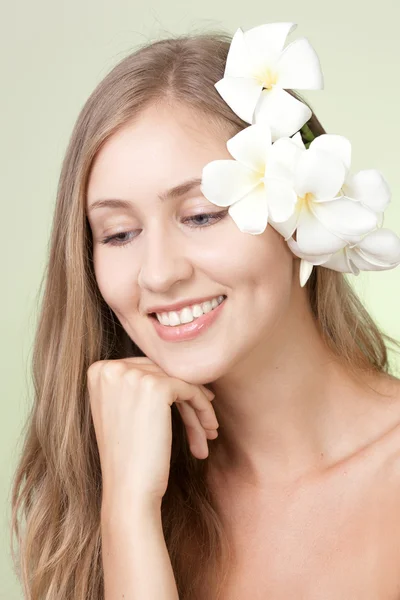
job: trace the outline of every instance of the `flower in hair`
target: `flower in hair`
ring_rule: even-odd
[[[297,199],[292,216],[285,222],[274,222],[271,218],[271,225],[288,240],[296,232],[296,246],[303,254],[318,255],[332,254],[350,244],[358,243],[367,234],[381,225],[383,212],[390,201],[390,191],[382,175],[377,170],[363,170],[353,176],[349,175],[351,156],[351,142],[343,136],[330,134],[323,134],[315,138],[306,149],[299,132],[292,138],[281,138],[274,143],[276,163],[269,167],[276,177],[280,176],[290,181],[296,194]],[[369,193],[369,188],[374,183],[373,194]]]
[[[234,112],[251,124],[227,141],[227,148],[234,160],[214,160],[204,166],[201,189],[206,199],[219,206],[229,206],[228,212],[242,233],[262,234],[268,223],[283,236],[292,252],[300,258],[300,284],[304,287],[315,265],[358,275],[361,270],[386,270],[400,265],[400,238],[391,230],[383,228],[384,212],[391,200],[390,189],[382,174],[375,169],[366,169],[350,175],[351,143],[345,136],[330,134],[315,136],[306,122],[312,114],[308,107],[283,90],[291,88],[306,89],[322,89],[323,80],[317,55],[305,39],[297,40],[282,51],[286,36],[297,26],[291,23],[273,23],[253,28],[245,33],[239,28],[234,36],[228,54],[224,78],[214,85]]]
[[[338,271],[358,275],[361,270],[366,271],[375,271],[386,270],[394,268],[400,264],[400,238],[391,230],[384,228],[379,228],[367,234],[359,243],[353,245],[349,245],[330,255],[311,256],[301,252],[295,240],[291,237],[287,242],[293,253],[302,259],[300,266],[300,283],[303,287],[310,276],[315,265],[321,265],[327,268]]]
[[[289,180],[281,177],[269,177],[268,165],[276,163],[273,157],[276,146],[271,140],[271,132],[269,126],[261,121],[244,129],[228,140],[227,148],[234,159],[224,159],[212,161],[203,167],[201,189],[205,197],[211,202],[219,206],[229,206],[228,212],[241,231],[245,233],[259,234],[264,231],[271,217],[277,222],[285,221],[293,215],[297,199],[293,186]]]
[[[224,100],[239,117],[251,124],[255,122],[260,111],[266,112],[274,141],[280,137],[293,135],[309,120],[312,114],[310,108],[287,92],[286,89],[306,89],[310,90],[323,89],[323,76],[318,57],[308,40],[304,38],[297,39],[284,48],[286,38],[298,25],[287,21],[260,25],[245,32],[239,27],[232,39],[226,61],[224,77],[213,85]]]
[[[322,265],[329,268],[358,275],[360,270],[384,270],[393,268],[400,263],[400,240],[394,232],[382,228],[385,210],[391,201],[390,189],[382,174],[376,169],[361,170],[354,174],[349,173],[351,158],[351,145],[348,139],[340,135],[323,134],[314,139],[306,150],[299,132],[292,138],[282,138],[275,143],[275,156],[280,160],[277,164],[283,176],[289,177],[293,183],[299,200],[290,219],[284,223],[271,222],[272,226],[283,235],[293,253],[302,259],[300,274],[301,286],[305,284],[311,274],[313,265]],[[337,186],[340,191],[330,199],[329,189],[332,184],[331,193]],[[297,158],[293,159],[293,147],[296,143]],[[296,241],[292,238],[296,231]]]
[[[214,160],[203,167],[201,191],[209,201],[219,206],[229,206],[228,212],[243,233],[261,234],[269,223],[288,240],[296,230],[298,248],[303,253],[313,255],[325,255],[334,253],[349,244],[359,242],[364,235],[377,227],[379,223],[379,214],[365,203],[345,196],[342,189],[349,168],[351,149],[350,143],[345,137],[326,134],[314,139],[307,150],[298,132],[293,138],[281,138],[272,144],[268,126],[259,121],[236,134],[227,143],[227,149],[236,160]],[[375,198],[375,206],[383,210],[387,203],[387,196],[383,194],[381,200]],[[358,188],[362,188],[362,181],[357,178]]]

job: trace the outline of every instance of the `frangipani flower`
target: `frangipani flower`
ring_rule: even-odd
[[[227,141],[227,147],[234,160],[214,160],[203,167],[201,190],[205,197],[218,206],[229,206],[229,213],[241,231],[255,235],[263,233],[269,222],[284,237],[293,253],[301,258],[300,283],[304,286],[316,264],[339,271],[358,274],[360,270],[384,270],[400,265],[400,239],[394,232],[382,228],[384,212],[391,199],[389,186],[379,171],[370,168],[350,176],[351,144],[344,136],[328,134],[316,136],[307,124],[312,115],[311,109],[284,90],[293,89],[323,89],[323,76],[317,55],[305,38],[298,39],[283,49],[287,35],[296,28],[297,24],[283,22],[262,25],[244,33],[240,27],[234,35],[228,52],[224,75],[215,85],[222,98],[240,118],[251,125]]]
[[[292,216],[286,222],[274,222],[272,216],[270,220],[272,226],[288,240],[296,232],[296,242],[299,252],[313,256],[330,255],[349,245],[357,243],[368,233],[380,226],[384,210],[390,200],[390,194],[387,184],[376,170],[361,171],[353,177],[348,174],[351,158],[351,145],[348,139],[339,135],[325,134],[317,136],[306,150],[299,132],[292,138],[281,138],[274,143],[273,161],[269,162],[267,175],[274,177],[281,177],[290,181],[298,199]],[[369,194],[368,189],[372,182],[374,194]]]
[[[353,175],[349,173],[351,162],[351,144],[349,140],[343,136],[331,134],[322,134],[314,139],[309,146],[309,148],[323,150],[331,153],[335,156],[341,159],[345,167],[346,174],[342,189],[343,195],[358,201],[367,206],[382,216],[391,199],[391,191],[386,181],[381,173],[375,169],[362,170]],[[292,138],[300,146],[304,149],[305,145],[303,144],[301,135],[298,134]]]
[[[288,22],[277,22],[255,27],[245,32],[239,27],[232,38],[226,62],[224,77],[213,85],[224,100],[239,117],[250,124],[257,122],[260,113],[265,114],[268,118],[272,134],[272,141],[284,136],[291,136],[301,128],[310,118],[312,113],[309,107],[289,94],[285,89],[324,89],[323,76],[318,56],[306,38],[299,38],[283,49],[286,38],[298,25]]]
[[[235,160],[228,159],[214,160],[204,166],[202,173],[201,192],[211,202],[219,206],[230,206],[228,212],[239,228],[243,233],[260,234],[265,230],[270,215],[277,223],[288,220],[293,214],[297,198],[291,182],[281,177],[277,178],[267,176],[268,161],[274,162],[273,157],[275,146],[271,140],[271,132],[269,126],[262,121],[247,127],[228,140],[227,145],[228,150]]]
[[[366,234],[377,227],[379,218],[376,212],[361,202],[345,197],[341,190],[350,164],[351,146],[347,138],[327,134],[317,137],[306,150],[299,132],[292,138],[281,138],[272,144],[269,125],[262,120],[242,130],[227,142],[228,151],[237,160],[214,160],[203,167],[201,191],[209,201],[219,206],[230,206],[228,211],[240,230],[245,233],[258,234],[263,233],[269,221],[275,229],[288,240],[297,229],[297,241],[300,251],[310,255],[331,254],[346,246],[348,242],[356,243]],[[362,186],[361,177],[349,181],[349,190],[360,190]],[[387,203],[386,195],[381,201],[375,200],[375,206],[380,209]],[[363,199],[372,203],[365,192]]]
[[[361,241],[356,244],[347,246],[331,255],[325,255],[316,256],[308,255],[300,251],[296,242],[292,237],[287,242],[290,248],[295,255],[301,258],[300,273],[300,283],[303,288],[311,274],[314,265],[321,265],[327,268],[338,271],[358,275],[360,270],[369,271],[375,271],[386,270],[394,268],[400,264],[400,239],[395,232],[385,228],[378,228],[365,236]]]

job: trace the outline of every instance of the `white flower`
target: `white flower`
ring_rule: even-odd
[[[227,149],[236,160],[225,159],[212,161],[203,167],[201,189],[204,196],[211,202],[219,206],[230,206],[228,212],[239,228],[243,233],[260,234],[265,230],[270,215],[277,223],[289,219],[293,213],[297,198],[296,194],[290,181],[282,178],[267,177],[268,162],[272,159],[276,147],[271,140],[271,132],[268,125],[261,122],[247,127],[228,140]]]
[[[309,42],[302,37],[284,48],[286,37],[297,27],[295,23],[282,22],[262,25],[244,32],[239,28],[233,36],[227,57],[224,77],[214,85],[223,99],[239,117],[250,125],[228,140],[227,148],[234,160],[214,160],[203,167],[201,191],[209,201],[219,206],[229,206],[228,212],[242,233],[262,234],[269,222],[285,239],[294,254],[301,258],[300,282],[303,287],[311,274],[314,264],[340,271],[358,274],[360,270],[389,270],[400,264],[400,239],[394,232],[382,228],[384,212],[391,199],[389,186],[380,172],[374,169],[363,170],[353,175],[349,173],[351,158],[351,145],[348,139],[340,135],[322,134],[313,139],[306,149],[299,131],[313,115],[311,109],[284,90],[293,89],[323,89],[323,77],[318,57]]]
[[[277,22],[255,27],[245,32],[239,27],[235,33],[231,42],[226,62],[224,77],[216,83],[215,87],[223,99],[240,118],[251,124],[257,122],[260,114],[265,114],[269,121],[272,134],[272,141],[284,136],[291,136],[301,128],[311,117],[312,113],[309,107],[289,94],[285,89],[324,89],[323,76],[318,56],[306,38],[299,38],[283,49],[286,38],[298,25],[288,22]]]
[[[292,138],[281,138],[274,143],[273,160],[269,161],[267,175],[273,177],[280,177],[290,181],[298,199],[292,216],[286,222],[277,222],[271,217],[271,225],[288,240],[296,232],[296,246],[301,253],[316,256],[333,254],[347,245],[359,242],[365,235],[378,227],[382,219],[383,211],[390,199],[387,184],[378,172],[371,170],[360,172],[353,177],[348,174],[351,158],[351,145],[348,139],[339,135],[325,134],[317,136],[306,150],[299,132]],[[374,181],[374,194],[369,194],[367,188]]]
[[[311,274],[314,265],[320,265],[337,271],[351,273],[355,275],[359,274],[360,270],[367,271],[375,271],[386,270],[394,268],[400,264],[400,238],[391,230],[384,228],[379,228],[366,235],[361,241],[356,244],[347,246],[331,255],[312,256],[301,252],[295,240],[291,237],[287,242],[293,253],[302,259],[300,267],[300,283],[303,287]]]
[[[261,234],[269,223],[288,240],[297,229],[297,241],[300,251],[312,255],[331,254],[347,245],[361,240],[364,235],[378,226],[378,214],[363,202],[345,197],[341,189],[345,182],[350,162],[351,144],[345,137],[326,134],[315,139],[306,150],[299,133],[292,138],[281,138],[272,144],[269,125],[262,120],[242,130],[227,142],[228,151],[237,160],[214,160],[203,167],[201,191],[209,201],[219,206],[229,206],[229,214],[243,233]],[[362,177],[349,180],[348,188],[362,196]],[[375,198],[375,206],[381,210],[387,203],[386,195],[382,200]],[[371,204],[372,200],[364,192],[363,199]]]

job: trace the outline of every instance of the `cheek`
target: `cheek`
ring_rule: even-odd
[[[94,253],[94,268],[96,280],[101,294],[107,304],[117,313],[124,311],[124,307],[129,304],[131,307],[134,300],[135,280],[131,262],[128,257],[129,253],[117,248],[113,251],[107,250],[103,252],[101,249]]]
[[[246,243],[236,247],[235,254],[237,258],[235,267],[232,271],[232,281],[237,283],[238,287],[243,293],[239,296],[242,311],[248,315],[250,306],[252,318],[250,327],[254,335],[263,335],[266,331],[270,331],[274,326],[288,310],[291,302],[293,282],[293,255],[283,237],[269,225],[263,234],[257,235],[246,234]]]
[[[218,233],[218,239],[209,240],[209,243],[200,243],[196,251],[192,253],[192,259],[198,266],[208,271],[210,278],[228,286],[235,280],[248,280],[250,276],[259,279],[260,275],[273,277],[292,272],[293,255],[284,239],[270,224],[262,234],[255,235],[241,232],[231,219],[222,230],[222,227]]]
[[[293,266],[293,255],[284,239],[271,225],[267,225],[266,231],[258,235],[240,233],[232,242],[230,246],[225,248],[226,262],[225,266],[240,279],[247,280],[251,279],[256,284],[266,283],[270,285],[274,284],[280,287],[286,287],[291,282]]]
[[[255,273],[258,279],[259,286],[264,292],[263,296],[268,298],[268,306],[270,306],[272,312],[279,312],[286,309],[291,297],[294,264],[293,259],[293,255],[283,237],[268,224],[268,232],[266,230],[265,243],[258,253],[255,253]]]
[[[284,238],[269,225],[265,241],[264,250],[259,252],[259,260],[262,260],[266,270],[266,275],[280,287],[286,287],[291,284],[293,272],[293,255]]]

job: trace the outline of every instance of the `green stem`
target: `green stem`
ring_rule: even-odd
[[[304,124],[300,130],[303,142],[305,145],[307,149],[312,141],[314,140],[316,136],[313,133],[307,124]]]

